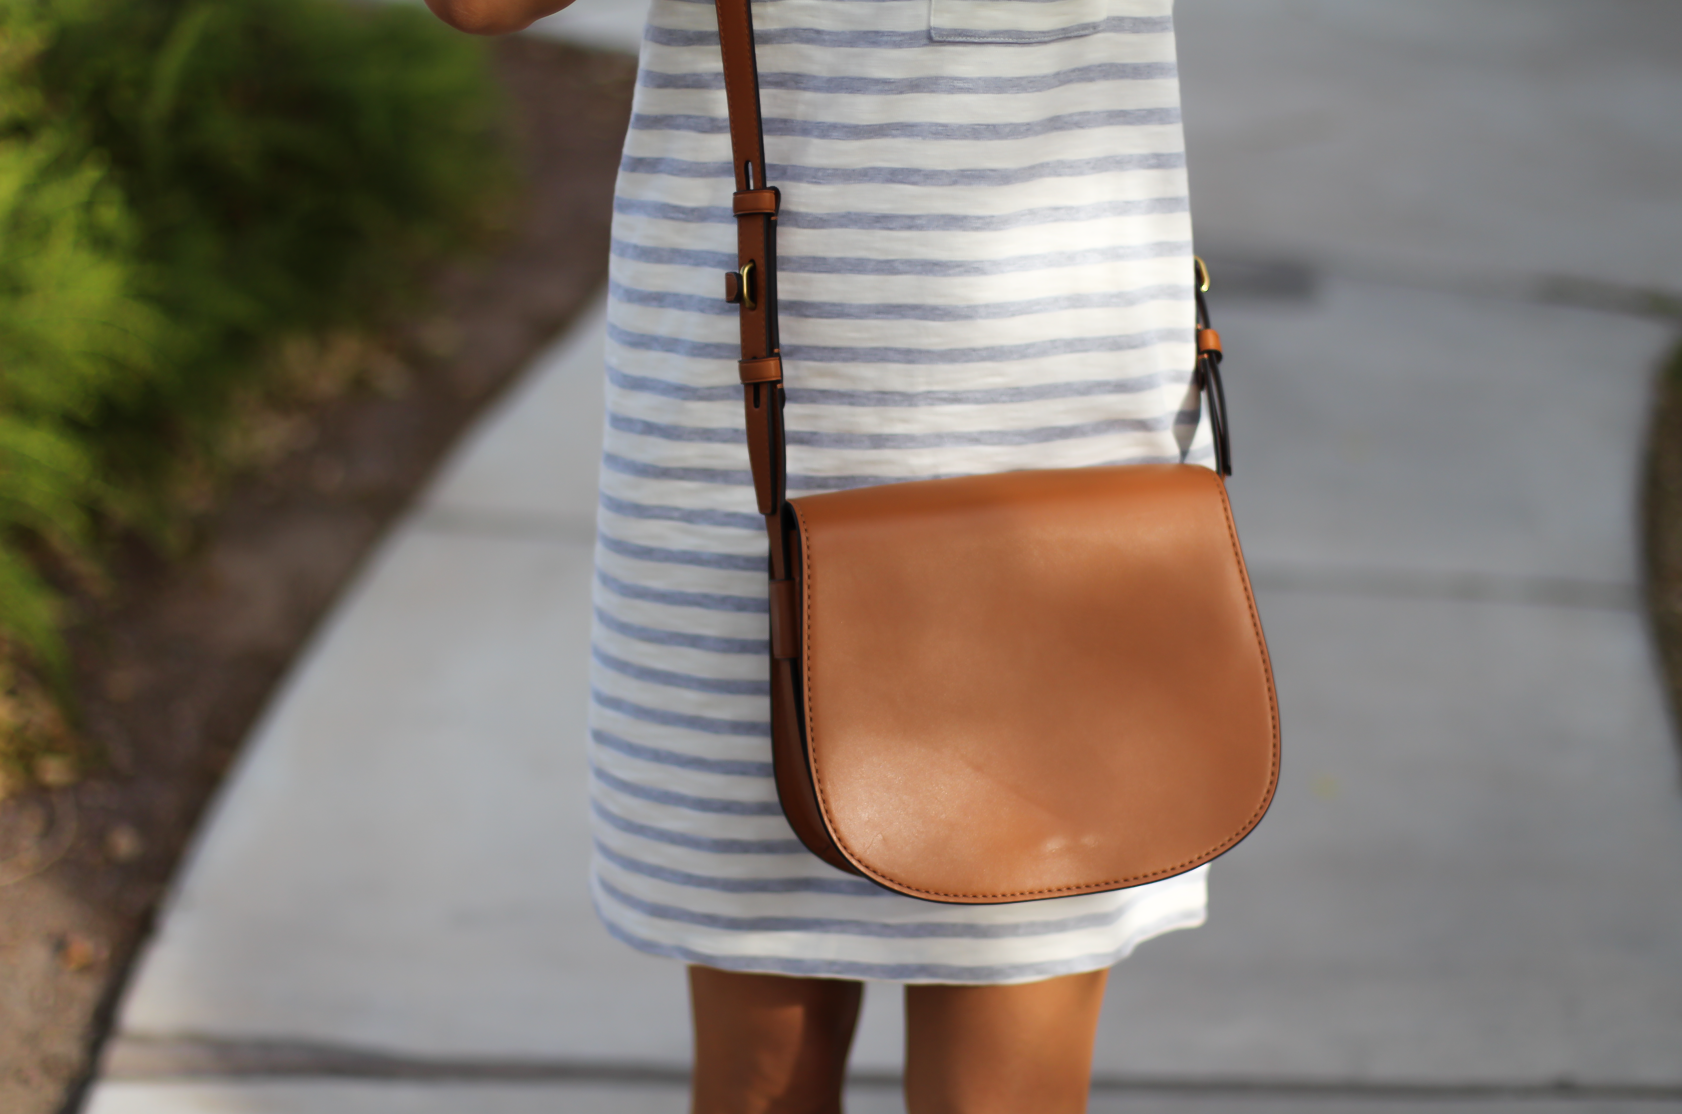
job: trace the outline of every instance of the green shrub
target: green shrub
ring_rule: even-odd
[[[285,339],[349,328],[371,321],[414,293],[418,265],[479,236],[508,182],[500,124],[502,108],[483,48],[412,8],[354,6],[338,0],[0,0],[0,665],[11,647],[50,672],[61,657],[57,598],[42,576],[43,558],[57,574],[97,568],[98,542],[115,528],[143,528],[162,538],[181,515],[172,501],[182,470],[213,458],[233,406],[275,368],[263,355]]]
[[[103,477],[98,445],[89,438],[89,423],[109,398],[132,397],[155,373],[155,358],[170,336],[157,309],[141,298],[134,260],[137,224],[99,155],[46,112],[45,101],[27,77],[43,42],[39,29],[19,21],[9,23],[0,46],[0,635],[24,645],[48,668],[60,665],[56,603],[19,543],[25,541],[73,560],[88,549],[90,516],[108,501],[112,485]]]
[[[92,144],[105,155],[142,225],[139,254],[148,274],[148,296],[171,320],[191,323],[161,374],[137,394],[111,399],[96,419],[102,445],[123,470],[154,478],[179,451],[175,438],[201,439],[216,428],[234,391],[258,370],[253,355],[267,337],[352,322],[407,292],[414,260],[453,246],[473,232],[498,161],[497,104],[480,45],[445,29],[423,11],[400,7],[354,7],[337,0],[50,0],[58,34],[40,69],[49,100],[84,127]]]

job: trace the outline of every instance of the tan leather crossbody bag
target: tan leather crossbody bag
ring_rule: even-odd
[[[780,803],[800,841],[825,861],[909,896],[951,903],[1004,903],[1117,889],[1171,877],[1215,858],[1250,833],[1270,804],[1279,772],[1279,729],[1270,663],[1224,488],[1229,466],[1218,344],[1198,291],[1198,376],[1216,438],[1216,470],[1184,463],[1028,471],[909,482],[786,499],[782,361],[778,342],[775,238],[779,193],[766,179],[750,0],[717,0],[735,177],[739,269],[726,275],[726,298],[739,306],[747,437],[758,506],[769,527],[773,758]]]

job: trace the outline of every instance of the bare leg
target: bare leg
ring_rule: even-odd
[[[906,987],[907,1059],[905,1086],[908,1114],[1084,1114],[1087,1108],[1093,1045],[1108,971],[1098,971],[1027,984],[996,986],[911,985]]]
[[[702,966],[691,966],[689,980],[695,1035],[695,1066],[692,1081],[692,1114],[840,1114],[846,1063],[862,999],[862,982],[729,972]]]

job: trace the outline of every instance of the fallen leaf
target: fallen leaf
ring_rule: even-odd
[[[59,962],[67,971],[76,972],[84,971],[100,963],[106,958],[107,950],[103,944],[79,934],[69,934],[61,941],[58,951]]]
[[[43,786],[50,789],[68,788],[79,780],[79,772],[75,762],[71,757],[60,754],[46,754],[36,758],[33,764],[33,773],[37,781]]]
[[[106,854],[112,861],[121,864],[133,862],[144,854],[145,848],[144,840],[141,834],[134,826],[127,824],[118,824],[108,832],[105,841]]]

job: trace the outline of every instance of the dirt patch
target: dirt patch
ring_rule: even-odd
[[[238,484],[205,526],[191,556],[171,564],[136,546],[118,556],[115,592],[88,608],[72,639],[75,687],[84,732],[105,755],[105,765],[73,787],[0,801],[0,1109],[10,1114],[47,1114],[76,1108],[125,975],[195,823],[270,690],[347,579],[473,415],[578,311],[605,278],[612,189],[634,81],[634,63],[625,58],[521,38],[497,44],[498,71],[512,94],[532,186],[506,244],[489,257],[438,275],[431,311],[395,330],[393,347],[401,373],[324,406],[312,416],[306,442],[271,468]]]
[[[1661,368],[1655,383],[1642,493],[1642,518],[1646,589],[1649,615],[1675,724],[1682,725],[1682,346],[1677,347]]]

